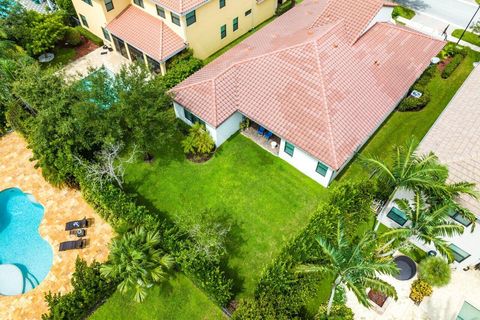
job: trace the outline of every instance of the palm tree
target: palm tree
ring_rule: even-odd
[[[417,145],[416,140],[412,139],[404,146],[395,146],[395,156],[391,165],[385,161],[375,157],[367,158],[362,158],[363,163],[371,170],[372,176],[377,178],[383,188],[391,191],[389,198],[385,203],[389,203],[393,198],[397,190],[402,189],[410,190],[415,192],[420,191],[432,198],[453,200],[463,193],[476,198],[477,194],[474,190],[474,184],[466,182],[462,182],[450,184],[446,183],[448,176],[448,168],[440,163],[437,156],[431,152],[424,155],[419,155],[414,151]],[[380,223],[378,219],[374,229],[377,230]]]
[[[339,223],[337,228],[336,241],[331,243],[320,236],[316,237],[316,241],[329,260],[329,264],[311,264],[301,265],[296,268],[296,272],[304,274],[315,273],[319,273],[323,275],[332,277],[334,279],[327,307],[327,317],[330,313],[336,291],[339,286],[345,286],[353,292],[361,304],[367,307],[371,306],[367,293],[368,288],[380,291],[388,296],[393,297],[397,299],[395,288],[378,277],[379,274],[383,274],[392,275],[399,271],[392,260],[379,259],[373,252],[372,244],[375,243],[375,235],[371,232],[366,233],[357,243],[353,243],[346,238],[343,230],[343,226]]]
[[[412,206],[407,199],[396,199],[395,202],[401,211],[402,210],[410,222],[403,227],[388,230],[380,235],[380,239],[384,239],[388,241],[378,250],[378,256],[382,257],[389,256],[394,252],[408,244],[410,239],[416,239],[428,244],[433,244],[440,253],[445,256],[451,261],[453,260],[453,255],[447,243],[442,237],[462,234],[464,230],[463,226],[456,223],[451,220],[448,214],[455,206],[452,202],[446,202],[436,206],[428,206],[425,202],[421,193],[417,191],[415,194]],[[389,247],[390,251],[384,252]]]
[[[172,268],[174,261],[170,256],[166,255],[159,249],[160,241],[160,237],[158,232],[147,231],[142,227],[134,229],[134,232],[126,233],[122,237],[115,239],[111,245],[110,250],[109,260],[101,269],[102,275],[120,280],[118,287],[119,291],[124,294],[133,288],[134,292],[134,300],[140,302],[144,300],[147,295],[147,289],[151,287],[156,283],[159,283],[167,279],[167,271]]]

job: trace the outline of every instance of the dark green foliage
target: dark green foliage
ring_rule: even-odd
[[[80,32],[75,28],[70,28],[70,27],[66,29],[66,30],[64,38],[65,43],[66,43],[71,46],[76,46],[80,44],[81,44],[82,41]]]
[[[203,66],[203,62],[200,60],[193,57],[188,57],[187,59],[179,60],[171,65],[170,69],[168,69],[166,74],[158,81],[161,81],[166,89],[170,89],[185,79]]]
[[[72,0],[56,0],[54,1],[59,8],[66,12],[66,14],[70,17],[75,17],[77,16]]]
[[[83,36],[87,39],[91,41],[98,46],[102,46],[104,44],[103,40],[92,33],[88,30],[82,27],[82,26],[78,26],[73,29],[75,29]]]
[[[326,316],[327,305],[326,304],[322,304],[319,309],[319,311],[315,318],[315,320],[354,320],[354,315],[352,310],[344,304],[333,304],[330,316]]]
[[[464,58],[463,54],[456,54],[448,64],[443,71],[441,75],[441,76],[443,79],[447,79],[457,68],[463,60]]]
[[[152,213],[144,207],[136,204],[134,198],[112,184],[105,183],[101,186],[87,179],[81,170],[76,174],[83,196],[95,209],[100,215],[112,224],[117,231],[121,232],[133,227],[142,225],[149,229],[159,231],[165,251],[171,254],[181,266],[183,272],[189,276],[197,286],[207,293],[214,301],[223,306],[227,304],[232,297],[232,281],[228,280],[220,266],[220,261],[215,261],[204,255],[199,254],[195,249],[195,244],[170,221],[163,217]]]
[[[398,107],[399,111],[417,111],[422,109],[430,102],[431,96],[428,87],[429,83],[437,71],[437,66],[430,66],[414,84],[409,91],[409,95],[403,99],[400,103]],[[410,94],[412,90],[416,90],[422,93],[422,96],[419,98],[412,97]]]
[[[319,235],[330,241],[335,239],[338,221],[345,223],[347,236],[354,238],[359,225],[369,220],[373,213],[370,208],[375,188],[371,183],[345,183],[332,190],[331,198],[327,203],[323,203],[305,228],[295,237],[288,241],[281,252],[263,272],[256,289],[254,301],[244,302],[235,315],[238,319],[243,319],[245,315],[258,315],[258,319],[267,315],[279,318],[284,317],[289,319],[304,316],[305,302],[315,294],[318,288],[318,283],[321,279],[319,275],[306,277],[294,274],[293,269],[300,263],[321,263],[325,258],[324,254],[320,251],[315,239]],[[314,262],[311,257],[316,257]]]
[[[440,287],[447,285],[450,281],[451,275],[451,270],[449,265],[447,261],[441,257],[427,257],[420,262],[419,269],[419,278],[425,281],[433,286]]]
[[[49,293],[44,297],[49,307],[49,313],[41,315],[43,320],[71,320],[84,319],[100,304],[113,294],[117,284],[109,279],[103,278],[100,273],[100,268],[101,264],[97,262],[93,262],[89,267],[84,260],[77,258],[75,269],[72,279],[73,290],[65,295]]]

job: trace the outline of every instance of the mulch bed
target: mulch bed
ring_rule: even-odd
[[[382,308],[387,299],[387,296],[381,292],[373,290],[370,290],[368,294],[369,299],[379,306]]]
[[[448,57],[438,63],[437,67],[440,72],[444,72],[443,71],[446,67],[451,61],[454,58],[452,57]]]
[[[186,156],[188,160],[189,160],[196,163],[201,163],[206,162],[212,158],[214,154],[214,152],[210,152],[212,153],[201,155],[201,156],[190,154],[189,154]]]
[[[98,48],[98,46],[91,41],[82,36],[82,44],[74,48],[76,52],[75,60],[80,58],[84,56]]]

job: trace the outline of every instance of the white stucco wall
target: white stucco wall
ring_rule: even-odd
[[[364,33],[370,29],[375,23],[380,22],[391,22],[392,20],[392,13],[394,8],[390,6],[383,6],[364,31]]]
[[[216,147],[218,147],[222,144],[231,136],[240,129],[240,124],[243,118],[243,115],[237,112],[236,112],[226,120],[218,127],[216,128],[204,121],[205,123],[205,127],[212,137],[215,143]],[[185,118],[184,113],[184,108],[180,105],[174,102],[174,108],[176,117],[180,119],[189,125],[193,125],[189,120]],[[198,115],[197,117],[203,121]]]
[[[279,151],[279,157],[286,161],[293,166],[306,175],[319,183],[325,187],[328,187],[329,183],[331,182],[334,171],[329,167],[325,177],[318,173],[316,171],[318,160],[313,157],[309,154],[296,146],[294,150],[293,157],[284,152],[285,142],[282,138]]]
[[[480,222],[477,218],[477,222],[473,233],[471,230],[472,224],[468,227],[464,227],[464,231],[463,234],[451,237],[443,237],[449,244],[451,243],[470,254],[470,257],[459,263],[455,261],[453,262],[453,266],[462,268],[468,266],[472,266],[480,262],[480,251],[478,247],[480,243]],[[392,201],[383,209],[379,216],[381,223],[390,228],[396,228],[400,226],[387,216],[392,206],[399,207]],[[415,193],[405,190],[400,190],[395,193],[394,199],[413,199]],[[436,251],[435,246],[426,244],[417,239],[411,239],[411,242],[426,252],[432,250]],[[412,222],[408,221],[405,225],[406,227]],[[461,225],[461,224],[452,219],[452,221]]]

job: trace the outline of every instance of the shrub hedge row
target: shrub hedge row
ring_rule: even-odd
[[[399,111],[415,111],[420,110],[427,105],[430,101],[431,97],[430,92],[428,88],[429,83],[435,74],[437,69],[436,65],[433,65],[426,69],[426,70],[418,80],[414,84],[410,89],[409,93],[414,90],[416,90],[422,93],[422,95],[420,98],[416,98],[409,95],[403,99],[400,103],[398,107]]]
[[[159,231],[161,236],[165,251],[169,252],[176,260],[185,274],[214,301],[221,306],[225,306],[233,298],[233,285],[232,280],[227,278],[221,267],[221,261],[215,261],[195,251],[193,240],[180,231],[175,224],[159,213],[154,213],[143,206],[137,204],[136,199],[113,184],[107,183],[101,185],[86,178],[82,171],[78,170],[76,177],[85,200],[90,203],[101,216],[106,220],[120,233],[139,225]]]
[[[456,54],[448,64],[443,71],[441,75],[441,76],[443,79],[447,79],[457,68],[463,60],[464,58],[465,57],[461,54]]]
[[[280,253],[269,266],[265,268],[257,285],[254,299],[241,301],[238,309],[233,315],[233,319],[291,319],[302,318],[306,316],[305,304],[317,294],[319,282],[323,280],[321,276],[304,276],[296,275],[292,270],[299,264],[312,262],[321,263],[325,259],[315,239],[318,236],[334,241],[338,221],[342,220],[347,231],[354,237],[359,225],[367,223],[372,217],[371,205],[373,198],[374,184],[369,183],[346,183],[334,189],[328,202],[321,205],[319,209],[313,216],[306,227],[297,235],[288,241]],[[347,314],[344,308],[338,308]]]

